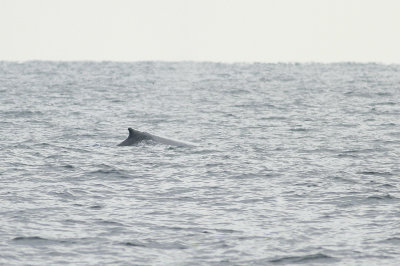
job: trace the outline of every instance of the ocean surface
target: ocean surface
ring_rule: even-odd
[[[321,265],[400,265],[400,65],[342,63],[332,64],[235,64],[180,62],[141,62],[129,63],[107,62],[59,62],[32,61],[28,62],[0,62],[0,265],[55,265],[60,264],[83,265]],[[145,140],[134,146],[120,147],[116,146],[128,136],[128,127],[153,134],[196,143],[197,147],[176,147]]]

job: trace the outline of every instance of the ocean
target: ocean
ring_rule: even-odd
[[[163,62],[64,62],[29,61],[25,62],[0,62],[0,265],[55,265],[60,264],[83,265],[322,265],[399,265],[400,259],[400,65],[344,63],[320,64],[279,63],[275,64],[257,63]],[[126,147],[116,146],[128,136],[128,127],[158,135],[195,143],[196,147],[177,147],[149,141]]]

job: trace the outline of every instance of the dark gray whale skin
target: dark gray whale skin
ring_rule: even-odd
[[[145,134],[147,133],[139,131],[131,128],[128,128],[129,134],[128,138],[119,144],[117,145],[120,146],[129,146],[134,145],[142,141],[147,140],[151,140],[151,137]]]
[[[196,145],[192,143],[175,140],[163,137],[160,137],[146,132],[142,132],[131,128],[128,128],[129,134],[128,138],[119,144],[117,145],[120,146],[129,146],[137,144],[142,141],[149,140],[168,145],[176,146],[191,147],[196,146]]]

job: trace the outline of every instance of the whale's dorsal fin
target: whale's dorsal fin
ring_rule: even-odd
[[[128,138],[133,137],[134,132],[132,128],[128,128],[129,134]]]

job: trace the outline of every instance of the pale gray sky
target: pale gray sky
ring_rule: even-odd
[[[400,63],[400,0],[186,0],[0,0],[0,60],[107,60],[126,61],[149,60],[186,60],[231,62],[236,61],[257,62],[333,62],[342,61]]]

